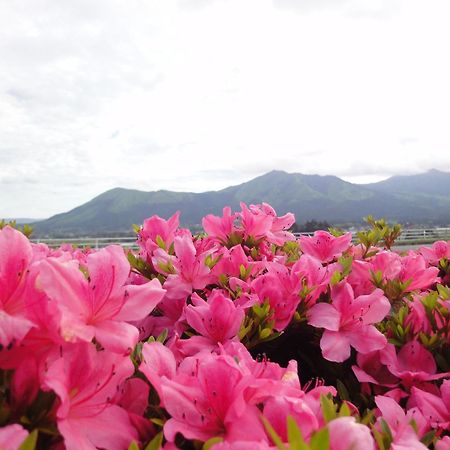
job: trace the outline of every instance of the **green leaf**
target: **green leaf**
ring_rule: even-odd
[[[350,401],[350,396],[348,391],[346,387],[342,381],[338,379],[337,380],[337,385],[336,385],[338,393],[341,399],[342,400],[346,400]]]
[[[324,429],[318,431],[311,437],[310,444],[310,449],[313,450],[328,450],[330,445],[330,439],[329,432],[328,428],[322,428]]]
[[[347,403],[347,402],[344,401],[341,406],[340,410],[339,411],[339,417],[346,417],[351,416],[351,412],[349,407]]]
[[[164,343],[166,340],[168,336],[168,330],[166,327],[160,334],[157,338],[156,341],[161,342],[159,343]]]
[[[372,425],[372,433],[375,439],[379,450],[386,450],[386,447],[385,447],[382,434],[374,427]]]
[[[288,450],[283,443],[280,437],[273,428],[268,420],[263,416],[261,416],[261,418],[265,428],[272,440],[275,444],[279,450]]]
[[[22,443],[19,448],[19,450],[35,450],[38,436],[38,430],[36,429],[32,431]]]
[[[213,447],[212,446],[221,442],[223,442],[223,438],[221,437],[214,437],[212,438],[211,438],[203,444],[202,450],[209,450]]]
[[[139,448],[138,444],[134,441],[129,445],[128,450],[139,450]]]
[[[330,397],[323,395],[322,394],[320,400],[322,412],[326,423],[327,423],[336,418],[336,405],[335,405]]]
[[[289,450],[309,450],[308,446],[304,440],[301,431],[292,416],[288,416],[287,421],[288,440],[289,444]]]
[[[161,431],[153,438],[145,448],[144,450],[158,450],[162,447],[163,437],[163,432]]]
[[[421,442],[427,447],[429,447],[433,441],[434,438],[436,434],[436,430],[431,430],[422,437]]]

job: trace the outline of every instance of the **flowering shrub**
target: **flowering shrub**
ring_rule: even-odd
[[[359,244],[352,244],[350,233],[318,231],[311,237],[296,238],[288,231],[295,219],[291,213],[279,218],[269,205],[241,205],[240,213],[224,207],[222,218],[208,214],[203,220],[204,234],[196,236],[179,227],[178,213],[167,220],[155,216],[146,220],[138,232],[138,253],[112,245],[98,251],[76,249],[66,245],[56,250],[30,242],[24,234],[6,225],[0,231],[0,449],[8,449],[185,449],[244,450],[248,449],[353,450],[450,449],[450,243],[442,242],[400,255],[389,249],[400,230],[371,219],[372,229],[359,234]]]

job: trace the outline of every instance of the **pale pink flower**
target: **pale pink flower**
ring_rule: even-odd
[[[350,356],[350,346],[354,347],[359,353],[368,353],[383,348],[387,343],[386,337],[375,328],[373,324],[381,321],[390,311],[390,304],[379,288],[368,295],[364,295],[354,298],[353,290],[349,284],[344,281],[332,287],[331,293],[332,303],[317,303],[310,310],[308,314],[308,322],[315,327],[325,328],[320,343],[323,357],[331,361],[342,362]]]
[[[336,419],[335,419],[328,423],[328,427],[330,435],[330,446],[329,450],[347,450],[351,449],[366,450],[372,450],[376,449],[374,440],[368,427],[362,424],[357,423],[354,417],[341,417]]]
[[[21,425],[17,424],[12,424],[4,427],[0,427],[0,450],[19,450],[19,448],[28,435],[28,433]]]
[[[330,262],[342,255],[343,252],[349,248],[352,238],[351,233],[346,233],[342,236],[336,237],[326,231],[320,230],[315,232],[313,236],[301,236],[299,239],[300,247],[303,253],[307,254],[316,258],[324,263]]]

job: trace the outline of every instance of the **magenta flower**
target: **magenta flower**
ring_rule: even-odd
[[[53,257],[41,262],[38,283],[50,299],[56,303],[61,313],[60,329],[63,336],[68,341],[79,339],[90,342],[94,337],[107,349],[117,352],[130,352],[138,340],[138,328],[126,322],[141,320],[147,316],[161,300],[165,292],[157,278],[143,285],[125,285],[131,268],[120,246],[110,246],[88,256],[87,261],[87,268],[89,272],[89,281],[83,275],[75,261],[61,262]]]
[[[300,247],[303,252],[304,253],[314,257],[324,263],[330,262],[342,255],[343,252],[349,248],[352,238],[351,233],[346,233],[342,236],[336,237],[325,231],[320,230],[315,232],[313,236],[301,236],[299,239]]]
[[[224,342],[236,336],[244,319],[245,314],[243,309],[235,305],[232,300],[224,296],[222,292],[218,290],[214,290],[209,296],[207,302],[194,293],[191,297],[192,305],[185,306],[185,316],[189,325],[200,334],[210,339],[214,342]]]
[[[27,317],[23,292],[25,288],[28,268],[32,258],[32,248],[27,238],[20,232],[8,226],[0,230],[0,345],[4,347],[12,345],[21,341],[31,328],[35,326]]]
[[[112,402],[120,386],[135,372],[130,358],[104,351],[97,352],[93,344],[85,343],[71,345],[63,355],[50,366],[44,380],[44,387],[55,392],[60,402],[56,412],[56,416],[58,428],[64,438],[66,450],[94,450],[98,448],[107,448],[113,450],[122,450],[128,447],[133,440],[138,441],[138,436],[136,430],[131,424],[127,411]]]
[[[350,356],[350,346],[354,347],[359,353],[367,353],[383,348],[387,342],[386,337],[375,328],[373,324],[381,321],[390,311],[390,304],[379,288],[368,295],[364,295],[354,298],[353,290],[349,284],[344,281],[332,287],[331,293],[332,303],[318,303],[311,308],[308,315],[308,323],[315,327],[325,328],[320,344],[324,358],[331,361],[342,362]]]

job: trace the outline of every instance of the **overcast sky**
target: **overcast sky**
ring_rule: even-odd
[[[435,167],[450,172],[450,0],[425,0],[0,0],[0,217],[46,217],[71,209],[116,186],[146,190],[168,189],[199,192],[241,183],[273,169],[310,174],[332,174],[353,182],[369,182],[397,174],[418,173]]]

